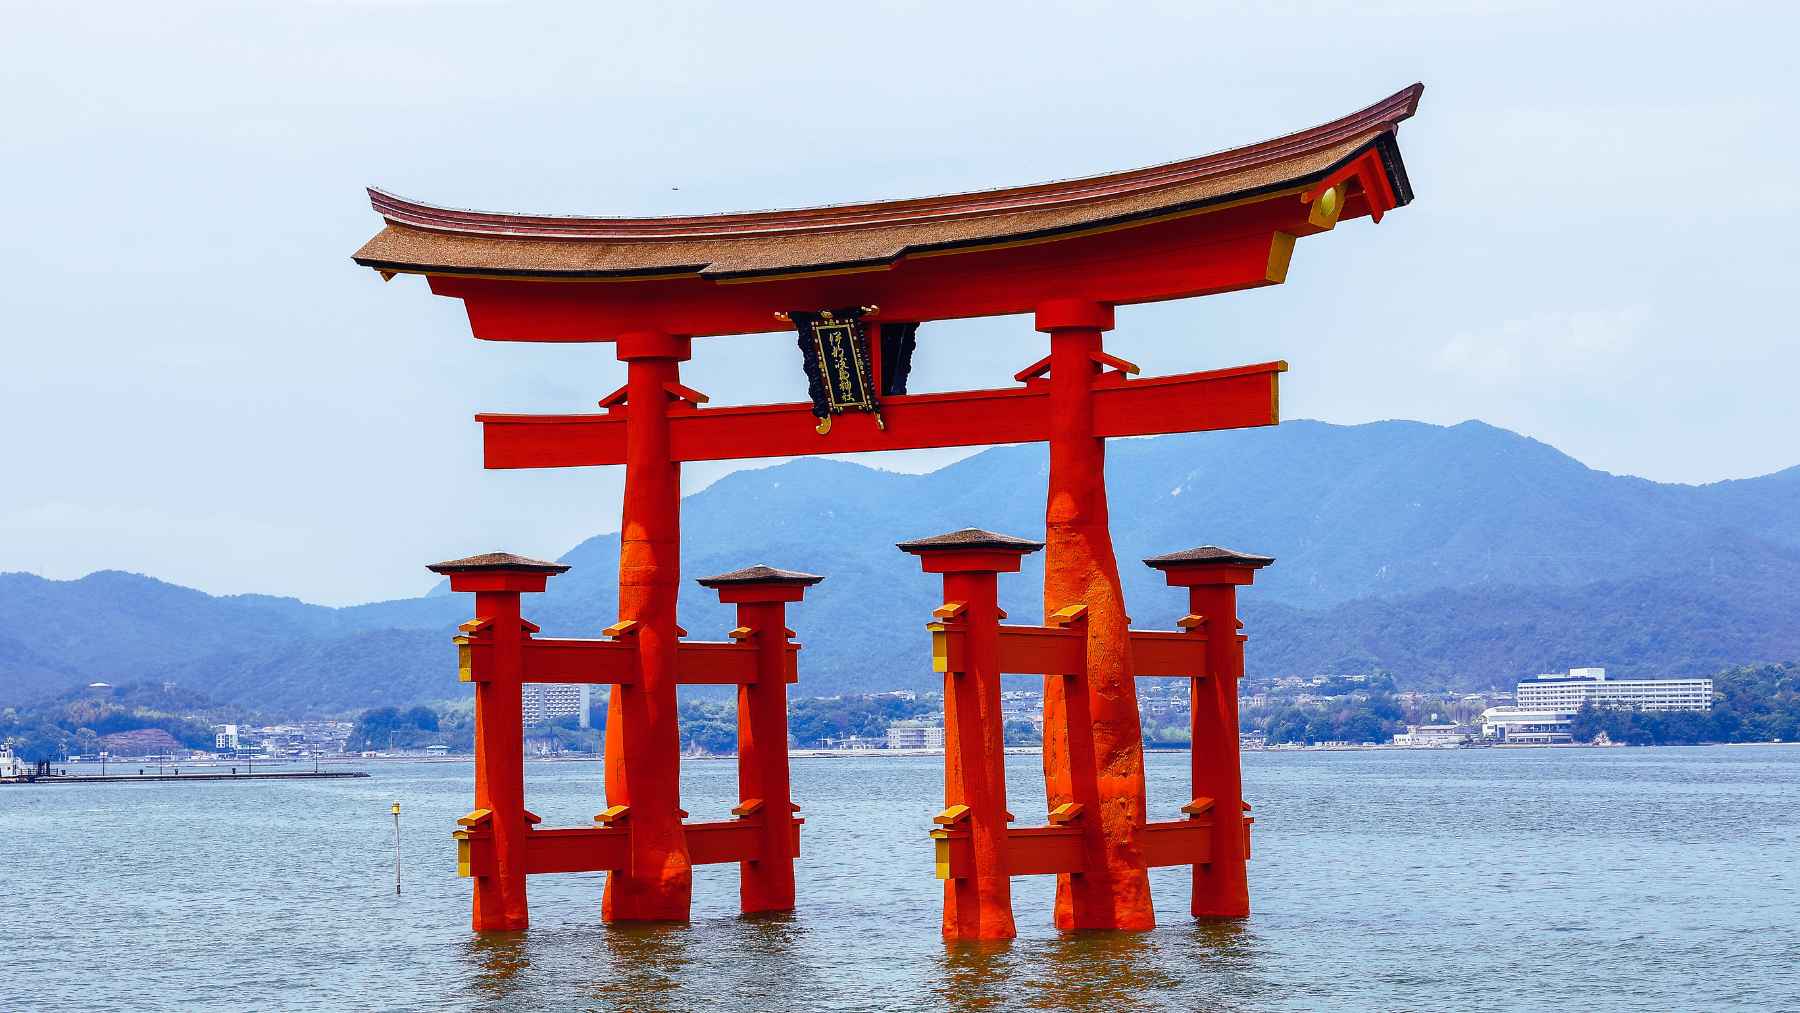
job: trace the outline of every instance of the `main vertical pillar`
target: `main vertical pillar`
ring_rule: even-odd
[[[615,686],[609,700],[605,758],[606,795],[609,805],[629,805],[632,858],[629,869],[609,871],[602,905],[606,921],[686,921],[690,911],[691,865],[682,827],[679,799],[679,743],[676,660],[679,634],[675,617],[680,565],[680,473],[670,447],[668,414],[681,361],[690,357],[690,339],[657,332],[636,332],[618,337],[617,356],[627,363],[626,473],[621,526],[619,613],[621,621],[630,621],[639,645],[640,671],[636,684]]]
[[[755,641],[757,680],[738,687],[739,809],[741,818],[759,822],[762,836],[761,858],[740,864],[740,900],[743,913],[792,911],[795,906],[795,834],[788,754],[786,684],[793,650],[785,620],[785,604],[803,600],[805,589],[823,580],[821,576],[760,565],[698,580],[701,585],[717,590],[722,603],[736,604],[738,626],[732,636]]]
[[[1044,686],[1045,737],[1044,764],[1049,807],[1075,801],[1088,813],[1088,872],[1058,875],[1055,920],[1060,929],[1151,929],[1155,923],[1147,873],[1135,840],[1135,828],[1145,820],[1146,796],[1140,723],[1131,661],[1128,622],[1110,534],[1104,470],[1105,441],[1094,433],[1093,383],[1099,371],[1103,332],[1113,327],[1112,307],[1087,301],[1057,300],[1039,307],[1035,326],[1051,335],[1049,474],[1046,509],[1045,616],[1073,604],[1087,605],[1087,671],[1077,678],[1047,676]]]
[[[1239,733],[1238,684],[1244,670],[1243,640],[1236,612],[1236,586],[1253,584],[1255,571],[1272,563],[1274,558],[1237,552],[1213,545],[1145,559],[1145,564],[1163,572],[1169,585],[1189,588],[1189,614],[1182,622],[1189,631],[1206,636],[1206,674],[1191,681],[1192,781],[1193,797],[1213,799],[1211,861],[1194,866],[1192,912],[1196,918],[1244,918],[1250,913],[1247,881],[1248,827],[1244,817]]]
[[[566,571],[569,567],[501,552],[432,564],[428,569],[449,577],[452,591],[476,593],[476,620],[464,626],[471,654],[480,651],[481,663],[471,660],[467,671],[475,690],[475,734],[474,807],[489,812],[482,829],[493,836],[493,868],[474,878],[472,928],[477,932],[523,930],[529,921],[526,887],[528,826],[524,801],[522,694],[526,632],[520,609],[520,593],[545,591],[548,576]]]
[[[999,660],[999,612],[997,600],[997,573],[1019,571],[1022,555],[1039,550],[1043,544],[973,528],[899,544],[900,549],[919,556],[924,572],[944,575],[944,604],[936,614],[945,626],[961,631],[962,654],[938,659],[945,676],[945,812],[939,816],[949,833],[968,834],[972,868],[968,875],[953,876],[945,882],[942,933],[947,940],[1007,940],[1017,935],[1011,905],[1007,831],[1006,782]]]

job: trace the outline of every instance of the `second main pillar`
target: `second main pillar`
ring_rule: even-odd
[[[609,699],[604,762],[607,804],[630,806],[631,865],[608,873],[603,902],[603,918],[608,921],[684,921],[690,916],[691,864],[682,824],[679,791],[680,743],[677,710],[677,598],[680,574],[680,470],[671,453],[668,412],[681,361],[690,357],[690,339],[656,332],[620,335],[616,355],[627,363],[626,471],[621,524],[619,615],[639,644],[639,669],[637,683],[615,686]]]
[[[1089,835],[1087,872],[1058,875],[1055,914],[1057,928],[1147,930],[1155,926],[1147,872],[1136,842],[1136,828],[1146,819],[1146,794],[1141,732],[1126,611],[1110,533],[1105,476],[1105,441],[1095,433],[1093,388],[1101,368],[1102,334],[1113,327],[1112,307],[1083,300],[1056,300],[1039,307],[1035,326],[1051,338],[1049,473],[1046,505],[1045,616],[1077,603],[1087,607],[1087,667],[1076,678],[1046,677],[1044,685],[1044,767],[1049,808],[1073,801],[1093,815],[1083,821]]]

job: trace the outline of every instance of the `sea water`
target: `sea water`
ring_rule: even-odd
[[[470,883],[455,876],[454,819],[470,808],[472,776],[468,763],[369,762],[370,780],[0,787],[0,1010],[783,1010],[787,1009],[1402,1010],[1528,1009],[1647,1010],[1800,1009],[1800,747],[1743,747],[1247,753],[1245,789],[1256,819],[1250,877],[1254,915],[1240,923],[1196,923],[1187,916],[1187,870],[1153,872],[1159,928],[1146,934],[1057,934],[1049,924],[1054,881],[1040,876],[1013,881],[1018,940],[988,947],[947,947],[937,934],[941,894],[926,833],[941,798],[941,757],[796,758],[792,781],[805,818],[794,916],[743,918],[736,913],[736,866],[697,869],[690,925],[610,928],[599,923],[600,874],[532,877],[530,931],[483,938],[468,931]],[[603,805],[598,763],[528,763],[528,804],[550,826],[586,826]],[[724,818],[736,794],[731,760],[687,760],[682,795],[695,820]],[[1188,796],[1184,754],[1148,757],[1151,819],[1172,819]],[[1028,825],[1044,808],[1038,756],[1009,755],[1010,807]],[[400,801],[401,893],[395,894],[393,801]]]

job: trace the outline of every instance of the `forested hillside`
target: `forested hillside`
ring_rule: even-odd
[[[1727,665],[1800,657],[1800,470],[1694,488],[1596,472],[1544,444],[1473,421],[1449,428],[1402,421],[1347,427],[1300,421],[1266,429],[1112,442],[1108,483],[1121,572],[1137,626],[1168,627],[1184,604],[1139,558],[1207,542],[1276,556],[1242,597],[1253,674],[1310,674],[1388,669],[1402,685],[1486,686],[1572,665],[1597,663],[1621,674],[1711,673]],[[214,597],[136,575],[107,572],[64,583],[22,574],[0,575],[0,705],[91,680],[154,678],[196,688],[222,703],[335,712],[458,696],[447,638],[471,603],[443,594],[336,610],[268,596]],[[1046,461],[1041,446],[999,447],[927,475],[899,475],[823,458],[732,474],[684,502],[684,572],[692,577],[761,562],[828,575],[791,614],[804,642],[802,695],[931,685],[922,625],[937,600],[937,584],[892,543],[969,525],[1041,536]],[[574,568],[527,602],[527,613],[550,634],[592,635],[616,617],[617,534],[597,534],[562,557]],[[731,612],[691,581],[683,587],[682,621],[695,637],[718,638],[731,624]],[[1040,558],[1029,558],[1023,573],[1002,579],[1003,605],[1023,622],[1039,615]],[[505,546],[445,546],[446,557]]]

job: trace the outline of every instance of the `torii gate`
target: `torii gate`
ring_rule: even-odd
[[[634,624],[639,676],[609,698],[606,800],[630,805],[633,863],[609,873],[603,911],[608,920],[686,920],[692,868],[678,797],[676,592],[679,576],[679,464],[689,462],[1041,441],[1049,443],[1044,614],[1084,606],[1085,670],[1081,678],[1046,677],[1044,765],[1050,808],[1088,799],[1100,828],[1081,876],[1059,875],[1055,919],[1060,928],[1148,929],[1155,924],[1137,829],[1144,822],[1145,790],[1130,637],[1108,525],[1103,459],[1106,438],[1276,425],[1281,362],[1151,378],[1102,348],[1116,305],[1192,297],[1283,283],[1296,240],[1407,205],[1412,195],[1395,137],[1423,90],[1416,84],[1354,114],[1274,140],[1162,166],[1054,183],[929,198],[784,211],[639,219],[528,216],[444,209],[369,190],[384,227],[354,258],[384,275],[425,274],[434,293],[464,300],[474,337],[491,341],[613,342],[628,379],[593,415],[481,415],[487,468],[625,465],[619,619]],[[807,403],[719,407],[679,381],[694,338],[784,330],[790,313],[849,306],[870,308],[871,354],[878,360],[882,325],[1032,312],[1050,352],[1001,389],[884,396],[880,415],[844,414],[822,435]],[[883,390],[881,362],[873,362],[874,389]]]

